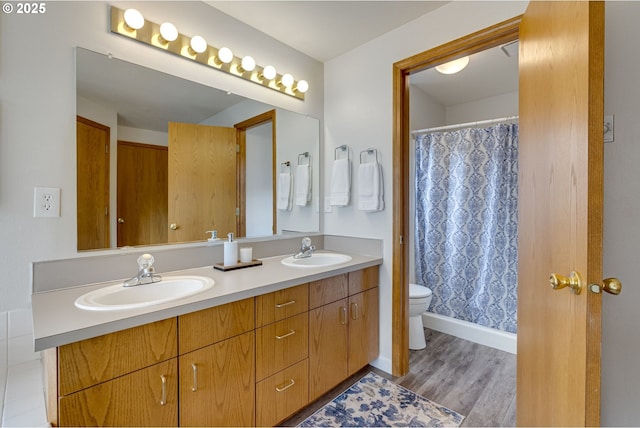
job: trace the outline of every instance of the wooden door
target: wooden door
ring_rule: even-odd
[[[519,165],[520,170],[517,386],[517,424],[528,426],[599,426],[600,392],[601,294],[594,294],[584,289],[578,295],[568,289],[552,290],[549,283],[551,272],[568,276],[571,271],[580,272],[584,283],[601,283],[603,183],[603,2],[539,2],[530,2],[520,27],[520,116]]]
[[[59,403],[59,426],[177,426],[178,416],[177,357],[134,372],[60,398]]]
[[[118,141],[117,156],[117,246],[149,245],[167,242],[167,199],[168,183],[167,176],[168,148],[163,146]]]
[[[236,129],[228,128],[170,122],[169,126],[168,195],[168,214],[169,229],[168,242],[181,242],[207,239],[206,230],[217,230],[220,236],[224,237],[230,232],[236,233]]]
[[[352,375],[372,361],[379,355],[379,319],[378,288],[376,287],[349,297],[349,335],[348,376]]]
[[[255,418],[255,333],[252,331],[180,356],[179,366],[180,374],[180,426],[254,426]]]
[[[77,207],[77,240],[78,250],[110,248],[109,207],[110,192],[109,187],[109,155],[110,129],[102,124],[77,116]]]
[[[348,317],[347,310],[348,302],[346,298],[309,311],[309,400],[312,401],[348,377],[347,369],[348,353]]]

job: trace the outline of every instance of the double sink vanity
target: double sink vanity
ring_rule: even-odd
[[[121,280],[34,293],[32,297],[36,350],[43,350],[46,376],[47,409],[49,421],[54,426],[272,426],[290,416],[378,357],[378,294],[380,257],[317,251],[309,258],[295,259],[289,255],[262,258],[260,266],[222,272],[209,266],[170,272],[159,272],[162,281],[124,288]]]

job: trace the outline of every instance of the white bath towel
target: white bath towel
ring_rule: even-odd
[[[377,162],[372,162],[368,163],[361,163],[359,167],[358,176],[358,209],[365,211],[380,211],[384,209],[384,203],[383,182],[381,165]]]
[[[351,180],[350,160],[346,158],[342,159],[338,159],[333,162],[330,191],[330,206],[347,206],[350,200]]]
[[[286,210],[290,211],[292,208],[292,194],[291,190],[292,186],[291,173],[289,172],[281,172],[278,177],[277,198],[277,208],[281,210]]]
[[[303,165],[298,165],[296,170],[295,183],[295,204],[299,206],[306,206],[311,199],[311,167],[308,163]]]

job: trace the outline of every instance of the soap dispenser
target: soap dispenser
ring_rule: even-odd
[[[233,233],[228,233],[228,240],[224,242],[224,266],[229,266],[237,264],[238,260],[238,248],[237,241],[233,241]]]

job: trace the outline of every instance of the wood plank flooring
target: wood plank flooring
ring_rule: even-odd
[[[410,372],[403,377],[394,377],[369,365],[282,423],[281,426],[295,426],[319,409],[370,371],[374,372],[441,405],[445,406],[466,416],[462,424],[463,427],[498,426],[515,426],[516,355],[481,345],[439,332],[425,329],[427,347],[423,350],[410,352]]]

